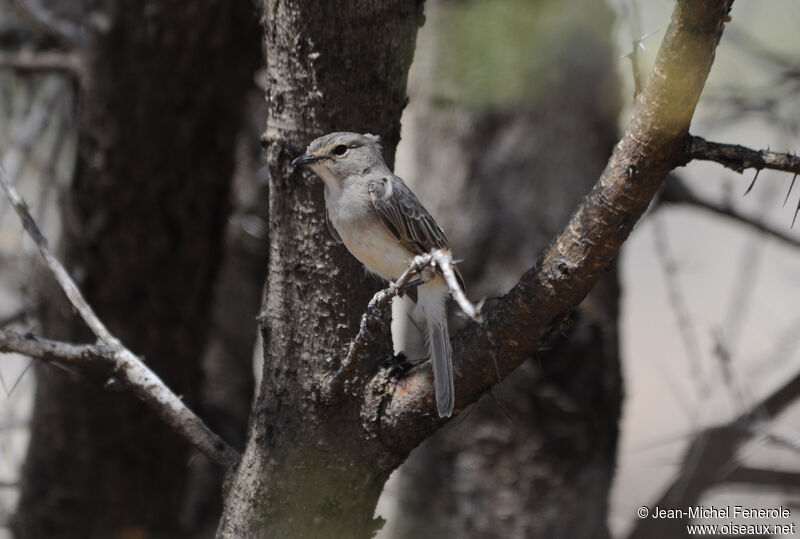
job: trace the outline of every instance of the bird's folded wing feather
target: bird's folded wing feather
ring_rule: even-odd
[[[377,177],[369,181],[368,186],[372,203],[381,222],[407,249],[416,255],[420,255],[428,253],[435,249],[449,249],[449,244],[442,229],[436,222],[414,194],[401,179],[395,176]],[[456,268],[456,274],[463,290],[463,279]]]
[[[448,243],[443,231],[430,215],[410,189],[397,177],[379,177],[369,181],[368,188],[373,205],[380,220],[407,249],[416,255],[427,253],[436,248],[444,249],[448,248]]]

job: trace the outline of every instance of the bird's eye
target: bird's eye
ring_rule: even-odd
[[[333,153],[336,155],[343,155],[347,150],[347,146],[345,145],[338,145],[333,149]]]

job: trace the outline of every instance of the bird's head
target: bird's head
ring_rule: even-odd
[[[299,166],[308,166],[331,187],[340,187],[344,180],[353,175],[360,176],[376,170],[387,169],[382,156],[379,136],[369,134],[361,134],[346,132],[336,132],[318,138],[311,142],[305,153],[292,161],[292,165]]]

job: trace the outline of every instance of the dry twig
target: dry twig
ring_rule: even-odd
[[[229,468],[236,466],[239,460],[239,454],[212,431],[165,385],[163,381],[117,339],[110,332],[88,304],[77,286],[61,263],[51,253],[45,239],[28,210],[24,201],[8,179],[4,169],[0,172],[0,184],[18,215],[25,229],[36,245],[51,272],[81,317],[103,346],[108,348],[111,357],[97,356],[104,361],[110,361],[117,377],[127,384],[134,394],[148,405],[168,424],[207,457]],[[43,354],[44,350],[23,339],[14,341],[19,349],[27,347],[33,353]],[[65,343],[47,348],[52,354],[57,350],[76,352],[87,351],[79,349],[64,349]],[[61,358],[67,361],[87,356],[73,353]]]
[[[800,247],[800,239],[782,230],[773,227],[760,220],[746,216],[729,206],[708,200],[697,195],[691,190],[678,178],[672,177],[666,182],[665,187],[660,195],[659,202],[677,204],[685,204],[697,207],[720,215],[746,225],[760,232],[781,242],[794,247]]]
[[[766,424],[800,399],[800,372],[753,406],[747,411],[726,424],[708,428],[697,434],[688,449],[681,469],[659,499],[652,506],[686,507],[697,505],[704,492],[721,483],[754,478],[749,468],[739,468],[738,452],[745,443],[757,437],[766,437],[774,442],[776,437],[765,430]],[[685,533],[688,517],[675,519],[639,519],[628,539],[653,537],[657,535],[663,537],[679,536]],[[765,476],[772,473],[768,470],[758,470],[758,475]]]
[[[58,41],[60,45],[66,49],[72,49],[84,42],[87,35],[81,26],[54,14],[36,0],[8,0],[12,7],[38,31]]]
[[[0,329],[0,352],[7,353],[16,353],[44,361],[58,361],[79,366],[91,365],[101,362],[113,367],[115,353],[113,349],[102,344],[86,345],[77,345],[69,343],[45,339],[29,334],[24,334],[14,331]]]
[[[37,51],[24,49],[18,52],[0,51],[0,68],[5,67],[24,72],[59,72],[79,78],[82,72],[82,67],[80,56],[73,52],[47,51]]]

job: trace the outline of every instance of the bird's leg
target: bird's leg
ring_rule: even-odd
[[[411,290],[415,289],[426,282],[423,278],[419,278],[407,283],[398,290],[398,296],[402,297],[405,293]]]
[[[411,359],[406,356],[404,352],[401,352],[386,359],[384,365],[389,371],[387,375],[391,378],[401,379],[408,371],[426,360],[428,358]]]

